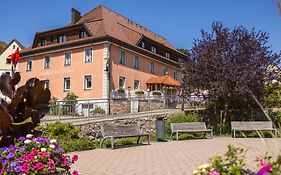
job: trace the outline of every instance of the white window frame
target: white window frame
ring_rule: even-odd
[[[40,46],[46,46],[47,44],[47,40],[45,39],[41,39],[40,42]]]
[[[50,89],[50,80],[48,79],[46,79],[44,85],[45,90],[46,89]]]
[[[72,63],[72,53],[70,50],[69,52],[65,52],[64,55],[64,66],[70,66]],[[69,54],[70,56],[70,61],[68,62],[66,58],[66,54]]]
[[[155,63],[154,62],[150,62],[150,67],[149,65],[150,69],[150,73],[153,73],[154,75],[155,71]]]
[[[134,80],[134,86],[134,90],[140,90],[140,86],[141,88],[140,84],[140,80]],[[138,87],[135,87],[136,84],[135,83],[138,82]]]
[[[43,65],[44,69],[50,68],[51,56],[49,55],[47,55],[43,57],[44,62]],[[49,58],[49,60],[48,64],[46,64],[46,58]]]
[[[71,81],[70,77],[65,77],[64,80],[63,85],[63,89],[66,93],[66,91],[70,91],[71,87]],[[67,88],[67,83],[66,85],[67,81],[68,79],[69,81],[69,88]]]
[[[138,69],[140,68],[140,59],[138,55],[134,54],[133,57],[133,68]]]
[[[85,63],[88,63],[93,61],[93,50],[90,46],[89,48],[85,48],[84,53],[84,59]],[[89,60],[87,57],[87,51],[90,50],[91,56],[91,57]]]
[[[166,58],[170,59],[170,53],[166,52],[165,55]]]
[[[61,43],[66,42],[66,35],[61,35],[57,36],[57,43]]]
[[[174,79],[177,80],[178,80],[178,71],[176,69],[174,72]]]
[[[118,87],[121,88],[125,89],[126,85],[126,77],[122,76],[119,76],[118,83]],[[122,86],[120,86],[120,79],[123,78],[124,78],[124,85]]]
[[[26,71],[31,71],[32,69],[32,59],[27,59],[26,64]]]
[[[143,40],[141,43],[141,47],[144,48],[145,48],[145,42]]]
[[[168,68],[169,67],[165,66],[163,68],[163,73],[164,77],[166,75],[168,75]]]
[[[80,39],[88,37],[87,36],[87,35],[86,31],[80,31],[79,33],[79,37]]]
[[[125,65],[126,63],[126,53],[124,49],[120,49],[119,60],[119,64]],[[121,56],[124,55],[124,57]],[[123,53],[124,53],[124,54],[123,55]]]
[[[92,79],[92,75],[85,75],[84,78],[84,90],[91,90],[92,88],[92,81],[93,83]],[[90,87],[87,87],[87,78],[90,78]]]
[[[156,53],[157,51],[156,47],[155,46],[151,46],[151,52]]]

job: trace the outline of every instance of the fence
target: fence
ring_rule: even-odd
[[[86,100],[66,101],[50,101],[50,108],[49,115],[54,116],[74,116],[95,117],[109,115],[107,114],[113,115],[133,113],[148,111],[152,111],[164,109],[181,109],[183,103],[182,99],[178,96],[172,95],[174,96],[165,96],[161,95],[153,96],[138,95],[129,97],[118,98],[106,99],[90,99]],[[184,104],[185,108],[192,108],[205,107],[206,101],[202,98],[204,97],[194,96],[189,97],[191,98],[185,99]]]

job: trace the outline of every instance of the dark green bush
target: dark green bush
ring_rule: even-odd
[[[281,112],[275,112],[270,115],[270,116],[272,120],[276,126],[277,127],[279,127],[280,129],[281,125]]]
[[[170,135],[171,133],[171,129],[170,124],[172,123],[176,123],[193,122],[198,122],[202,121],[202,117],[199,115],[195,113],[186,113],[188,114],[181,113],[177,113],[169,117],[167,121],[166,120],[165,128],[166,134]]]
[[[91,114],[95,114],[93,115],[98,114],[105,114],[105,110],[98,106],[99,107],[96,107],[93,111],[92,109]]]
[[[98,144],[98,141],[93,141],[86,138],[80,138],[79,135],[80,130],[75,128],[72,124],[68,123],[66,123],[56,122],[56,123],[45,125],[47,126],[41,126],[37,128],[39,130],[43,132],[42,135],[44,137],[51,137],[56,139],[62,144],[62,148],[67,152],[71,152],[78,151],[88,150],[96,148]]]

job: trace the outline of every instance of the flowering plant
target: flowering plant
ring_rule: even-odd
[[[276,161],[271,161],[272,157],[266,157],[263,159],[258,158],[257,161],[259,164],[259,168],[258,172],[254,172],[254,171],[246,168],[245,166],[244,159],[244,155],[245,151],[243,149],[235,148],[232,146],[228,146],[228,150],[224,157],[220,156],[219,156],[212,158],[210,163],[205,165],[199,166],[197,170],[194,170],[193,175],[271,175],[269,174],[275,175],[279,175],[281,172],[281,155],[279,155]]]
[[[74,162],[78,160],[78,156],[74,154],[71,158],[69,155],[63,155],[64,151],[61,147],[60,143],[54,139],[46,138],[35,137],[31,134],[29,134],[25,137],[21,137],[16,141],[15,145],[11,145],[7,147],[0,147],[0,174],[7,175],[7,174],[12,175],[32,175],[45,174],[49,175],[54,174],[65,174],[63,175],[71,174],[70,167]],[[78,175],[77,171],[73,171],[72,174],[74,175]]]

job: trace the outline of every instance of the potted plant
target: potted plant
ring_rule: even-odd
[[[152,94],[154,96],[161,96],[162,95],[161,91],[153,91]]]
[[[135,95],[139,95],[139,96],[144,94],[144,91],[142,90],[135,90]]]
[[[125,93],[125,92],[124,88],[121,87],[117,89],[117,92],[120,93]]]

